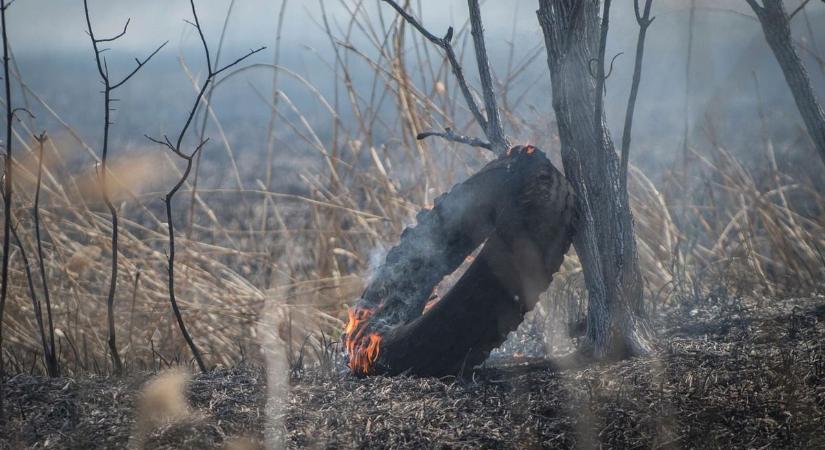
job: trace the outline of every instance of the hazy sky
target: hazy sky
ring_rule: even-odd
[[[127,35],[107,53],[113,74],[131,69],[134,57],[142,57],[165,40],[170,43],[142,73],[122,89],[116,139],[142,142],[144,132],[162,133],[177,120],[191,100],[191,84],[180,68],[178,57],[183,50],[188,65],[197,71],[202,66],[194,29],[183,21],[192,18],[188,0],[89,0],[96,32],[100,38],[118,34],[127,18],[132,18]],[[794,126],[800,122],[790,94],[755,18],[744,0],[697,0],[693,68],[691,74],[691,119],[695,124],[707,118],[706,111],[717,111],[734,130],[742,123],[755,123],[753,75],[757,73],[764,100],[771,103],[776,125]],[[82,0],[17,0],[8,11],[10,40],[25,80],[90,141],[98,137],[100,90],[86,30]],[[651,148],[678,147],[684,120],[685,67],[689,0],[654,0],[655,21],[648,34],[642,89],[638,104],[633,143]],[[336,82],[329,71],[332,49],[322,27],[319,0],[289,0],[282,44],[282,63],[310,79],[327,96]],[[519,57],[544,44],[535,15],[538,0],[487,0],[482,7],[493,71],[500,75],[511,47]],[[248,62],[272,62],[277,16],[282,0],[236,0],[227,31],[225,59],[261,45],[270,47]],[[607,84],[606,109],[610,126],[618,130],[623,120],[638,29],[629,0],[613,2],[608,55],[624,52]],[[259,72],[224,86],[215,102],[230,131],[240,134],[244,126],[257,126],[256,139],[265,131],[269,109],[249,87],[267,90],[269,73]],[[363,4],[364,14],[380,28],[398,16],[380,0],[322,0],[337,38],[345,35],[349,16],[347,9]],[[426,27],[441,35],[450,24],[461,28],[467,17],[466,0],[411,0]],[[231,0],[196,0],[205,33],[214,53]],[[529,106],[550,114],[549,80],[543,56],[536,59],[529,74],[520,83],[535,83]],[[821,50],[825,48],[825,4],[815,0],[806,9]],[[825,78],[808,53],[803,53],[817,91],[825,93]],[[795,38],[805,43],[808,35],[800,15],[794,19]],[[282,88],[300,104],[306,90],[286,84]],[[788,8],[795,8],[803,0],[784,0]],[[359,44],[359,32],[352,38],[356,48],[370,48]],[[466,71],[472,83],[478,82],[474,70]],[[748,134],[729,133],[731,140]]]
[[[166,40],[173,44],[180,42],[183,32],[192,30],[183,20],[191,17],[189,2],[185,0],[89,0],[93,23],[99,35],[115,34],[120,31],[126,19],[131,18],[129,33],[116,44],[119,49],[140,51]],[[85,31],[86,27],[81,0],[17,0],[9,12],[11,33],[14,46],[21,51],[66,51],[86,48],[89,44]],[[235,0],[227,41],[230,45],[247,46],[273,41],[276,18],[282,0]],[[290,0],[284,34],[287,40],[311,43],[325,40],[317,22],[320,9],[318,0]],[[514,13],[534,19],[535,0],[489,1],[484,5],[484,15],[490,18],[485,26],[492,32],[511,27]],[[466,0],[421,0],[424,20],[434,30],[444,29],[455,20],[463,20],[466,16]],[[218,36],[231,0],[200,0],[196,2],[201,21],[208,34]],[[326,10],[333,19],[344,25],[347,16],[345,8],[339,0],[324,0]],[[371,14],[376,11],[376,0],[367,0],[362,3]],[[357,2],[353,0],[345,1],[352,8]],[[390,17],[388,7],[384,4],[384,12]]]
[[[183,32],[190,29],[183,21],[192,17],[187,0],[89,0],[93,23],[99,35],[107,35],[119,32],[127,17],[132,19],[129,32],[117,45],[118,49],[140,51],[166,40],[173,44],[180,42]],[[77,50],[88,47],[81,0],[17,0],[9,11],[11,38],[16,49],[28,52]],[[227,41],[231,45],[248,46],[272,42],[277,13],[282,0],[235,0]],[[515,19],[518,29],[532,32],[537,30],[534,12],[537,7],[537,0],[487,0],[483,7],[486,28],[492,33],[499,31],[509,32]],[[320,8],[318,0],[291,0],[288,4],[288,14],[284,34],[287,40],[306,42],[322,42],[323,37],[317,22]],[[463,22],[466,18],[466,0],[417,0],[412,4],[420,3],[424,23],[434,31],[445,29],[448,25]],[[227,0],[196,1],[203,25],[208,34],[218,36],[224,17],[231,1]],[[698,0],[699,8],[747,12],[747,6],[743,0]],[[358,0],[323,0],[326,9],[334,21],[344,25],[347,15],[343,3],[352,8]],[[689,4],[689,0],[655,0],[654,7],[656,15],[682,14]],[[613,13],[619,27],[628,18],[631,8],[619,8],[620,3],[614,5]],[[377,0],[366,0],[361,3],[369,11],[371,17],[377,17]],[[386,18],[391,17],[387,5],[381,5]],[[790,8],[801,0],[785,0]]]

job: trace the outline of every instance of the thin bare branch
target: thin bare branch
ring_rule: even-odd
[[[111,200],[107,180],[108,169],[107,171],[110,128],[112,124],[111,117],[112,108],[111,103],[118,100],[111,97],[113,92],[124,84],[131,78],[154,56],[167,44],[161,44],[158,48],[142,61],[136,58],[137,66],[120,81],[113,84],[110,79],[108,64],[106,58],[101,56],[106,49],[101,49],[98,44],[106,42],[112,42],[125,35],[131,20],[127,20],[121,33],[111,38],[103,39],[96,39],[88,5],[88,0],[84,0],[84,11],[87,27],[87,33],[91,41],[99,74],[104,87],[103,91],[104,97],[104,115],[103,134],[101,150],[99,178],[103,200],[111,216],[112,229],[111,248],[111,270],[109,288],[107,299],[108,343],[113,365],[114,373],[119,376],[122,372],[122,365],[116,343],[114,317],[114,302],[117,284],[118,268],[118,240],[119,234],[117,210]]]
[[[45,260],[42,243],[40,220],[40,210],[39,206],[42,183],[43,163],[43,156],[45,143],[48,139],[45,132],[35,137],[39,147],[37,178],[35,190],[35,194],[32,214],[34,219],[36,246],[40,274],[47,314],[49,337],[49,344],[48,346],[49,352],[45,353],[47,370],[50,377],[57,377],[60,373],[60,369],[56,354],[54,327],[48,279],[45,267]]]
[[[392,0],[382,0],[396,10],[403,19],[411,25],[426,38],[433,43],[443,48],[450,44],[453,32],[453,28],[449,26],[447,33],[444,38],[439,38],[427,30],[423,25],[402,7]]]
[[[195,5],[194,0],[190,0],[190,4],[193,18],[194,22],[186,21],[190,24],[195,27],[200,39],[202,44],[202,48],[204,49],[207,66],[207,71],[209,75],[213,74],[213,70],[211,57],[209,48],[204,35],[202,28],[200,24]]]
[[[242,56],[238,58],[234,61],[222,67],[216,71],[212,74],[213,78],[228,69],[238,64],[244,60],[255,54],[264,50],[268,47],[262,46],[253,50],[249,50],[249,52]]]
[[[31,270],[31,266],[25,248],[22,243],[15,225],[11,225],[11,232],[19,251],[23,261],[24,271],[26,275],[27,283],[38,333],[39,333],[44,354],[44,358],[46,362],[47,370],[51,360],[53,359],[52,352],[47,340],[43,321],[42,310],[42,306],[38,298],[34,287],[33,276]]]
[[[26,115],[32,119],[36,118],[35,117],[33,113],[26,108],[22,107],[18,107],[13,109],[11,113],[13,115],[11,116],[16,116],[17,112],[22,112],[26,113]]]
[[[194,164],[194,171],[190,201],[187,222],[187,229],[185,235],[187,239],[190,237],[194,223],[194,216],[199,178],[201,158],[203,154],[199,153]],[[215,58],[215,63],[219,65],[226,35],[236,0],[231,0],[229,4],[225,15]],[[206,110],[201,121],[199,132],[199,141],[204,140],[210,114],[210,107],[212,96],[216,88],[216,84],[212,84],[210,88],[205,95],[204,100]],[[186,65],[181,57],[181,65]],[[194,79],[192,84],[196,84]]]
[[[165,202],[169,248],[167,260],[168,264],[168,290],[170,303],[181,333],[190,349],[199,368],[203,372],[209,371],[198,348],[188,331],[186,327],[176,298],[174,268],[176,250],[172,206],[174,196],[180,189],[186,181],[193,167],[193,161],[209,140],[205,138],[199,142],[191,154],[184,153],[181,148],[182,143],[203,100],[207,91],[214,82],[215,77],[224,71],[238,64],[249,57],[267,48],[261,47],[249,52],[217,70],[214,69],[209,48],[198,17],[194,0],[189,0],[194,21],[186,21],[194,26],[200,38],[207,64],[207,76],[197,93],[194,103],[187,116],[185,122],[174,143],[166,136],[162,140],[146,136],[151,141],[165,147],[177,156],[186,161],[186,166],[180,178],[164,198]]]
[[[113,37],[109,38],[101,39],[96,39],[96,42],[99,43],[108,42],[112,42],[118,39],[126,34],[131,18],[127,18],[127,20],[124,26],[122,31],[117,35]]]
[[[132,77],[153,57],[169,42],[167,40],[159,46],[149,55],[144,59],[142,61],[136,58],[135,59],[137,64],[135,68],[119,82],[118,82],[111,86],[111,89],[114,90],[126,83]]]
[[[645,0],[644,12],[640,14],[639,0],[634,0],[634,8],[639,29],[636,50],[634,69],[630,93],[628,101],[622,138],[621,157],[621,173],[623,190],[626,191],[627,187],[629,153],[634,112],[640,84],[646,34],[648,28],[655,18],[650,17],[652,4],[652,0]]]
[[[417,135],[415,139],[422,140],[431,137],[439,137],[451,141],[477,147],[483,148],[492,152],[498,154],[493,148],[492,144],[477,138],[456,134],[451,128],[447,127],[444,132],[430,131],[422,132]]]
[[[595,129],[599,135],[601,140],[604,133],[603,110],[603,101],[605,84],[606,78],[604,65],[606,48],[606,44],[609,26],[609,16],[611,0],[604,0],[602,19],[600,33],[600,38],[596,71],[596,92],[594,120],[595,122]]]
[[[444,50],[460,89],[469,109],[476,121],[487,134],[488,127],[487,119],[485,118],[475,100],[463,73],[463,69],[455,53],[451,42],[453,34],[453,28],[449,27],[446,34],[443,38],[439,38],[427,30],[412,16],[402,7],[392,0],[382,0],[398,12],[405,21],[411,25],[430,41]]]
[[[471,34],[473,39],[475,54],[479,72],[487,117],[487,127],[485,131],[489,140],[497,153],[503,153],[510,147],[509,142],[504,132],[499,113],[487,53],[479,4],[479,0],[468,0],[468,7],[470,12]]]
[[[789,14],[789,19],[791,19],[804,9],[811,0],[804,0],[798,7]]]

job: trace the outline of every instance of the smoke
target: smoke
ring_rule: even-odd
[[[368,284],[374,277],[384,261],[388,251],[389,251],[389,247],[385,245],[379,244],[369,252],[368,265],[368,269],[364,278]]]

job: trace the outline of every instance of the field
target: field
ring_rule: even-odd
[[[213,79],[200,56],[179,59],[185,77],[170,119],[163,112],[165,136],[112,124],[112,152],[104,164],[101,153],[104,121],[71,107],[58,108],[16,71],[12,98],[35,114],[19,114],[13,125],[14,190],[8,295],[2,320],[3,417],[0,448],[37,447],[256,448],[266,443],[291,447],[511,448],[536,447],[825,447],[825,180],[814,148],[775,69],[764,80],[756,73],[765,58],[742,59],[731,73],[748,76],[748,82],[702,90],[715,93],[688,117],[651,117],[663,99],[640,96],[640,108],[648,112],[632,146],[627,187],[634,218],[646,309],[656,332],[655,351],[650,356],[583,366],[568,354],[578,346],[588,298],[579,256],[571,248],[548,291],[518,330],[483,365],[448,378],[360,378],[349,374],[340,342],[350,308],[400,235],[435,198],[494,158],[489,151],[417,134],[444,129],[482,137],[446,58],[410,26],[341,1],[348,27],[343,28],[320,6],[315,24],[329,49],[322,71],[301,71],[281,64],[294,59],[295,48],[280,48],[284,9],[276,19],[276,45],[265,53],[239,51],[215,39],[225,62],[250,56]],[[514,142],[536,144],[562,169],[561,143],[549,93],[542,42],[517,49],[515,26],[494,70],[503,126]],[[472,67],[470,29],[457,23],[453,39],[463,64]],[[606,113],[624,110],[625,90],[612,88],[630,76],[611,77]],[[819,92],[825,69],[813,48],[804,54]],[[180,324],[184,323],[209,371],[202,374]],[[806,46],[817,41],[816,27],[797,25]],[[165,398],[154,412],[145,402],[154,388]],[[240,90],[257,101],[257,109],[232,97]],[[447,291],[460,270],[437,286],[435,293]],[[128,100],[151,91],[146,85],[123,96]],[[48,348],[60,372],[49,375]],[[117,250],[113,251],[113,210],[117,217]],[[116,283],[109,297],[115,255]],[[165,197],[178,180],[181,189]]]
[[[481,368],[463,378],[427,379],[404,377],[355,378],[347,374],[310,368],[295,373],[280,407],[267,406],[265,369],[244,365],[192,377],[184,392],[191,409],[174,420],[151,430],[144,436],[146,448],[257,448],[267,439],[282,439],[288,448],[568,448],[578,446],[681,448],[703,447],[720,448],[818,448],[825,444],[825,298],[776,300],[768,307],[736,299],[720,299],[667,312],[661,318],[662,351],[654,357],[597,365],[583,369],[550,368],[545,364],[512,359],[502,366]],[[124,379],[93,377],[47,379],[22,373],[8,381],[8,423],[3,431],[4,445],[49,448],[122,447],[135,438],[141,410],[135,407],[141,386],[150,374],[136,373]],[[271,424],[281,424],[284,435],[263,435]]]

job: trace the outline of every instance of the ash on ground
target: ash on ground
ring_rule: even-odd
[[[186,391],[193,411],[187,418],[153,429],[144,440],[146,448],[262,448],[268,435],[282,433],[288,448],[519,448],[624,447],[825,448],[825,297],[773,301],[710,301],[669,312],[657,320],[659,351],[648,357],[592,365],[584,369],[550,370],[544,365],[478,369],[467,378],[355,377],[311,368],[292,382],[283,411],[268,411],[263,370],[239,367],[195,376]],[[5,423],[0,431],[0,448],[125,448],[135,425],[135,400],[147,374],[117,380],[108,378],[54,379],[24,375],[11,376],[5,384]],[[266,430],[270,415],[281,415],[282,430]]]

